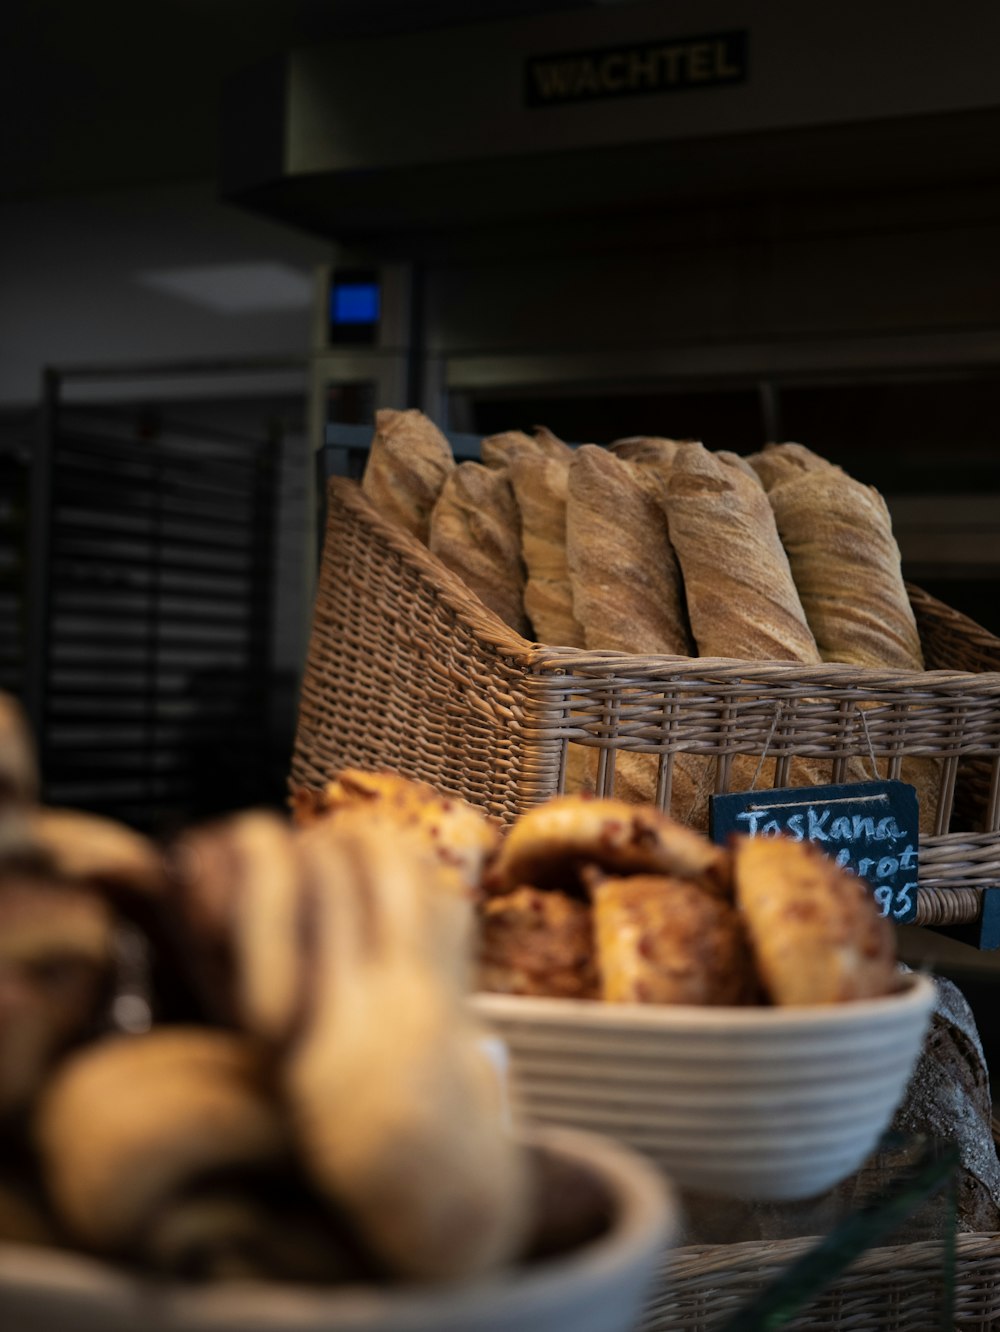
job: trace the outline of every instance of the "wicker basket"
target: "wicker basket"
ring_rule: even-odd
[[[858,1258],[844,1274],[811,1302],[804,1314],[781,1326],[811,1332],[934,1332],[941,1328],[942,1243],[936,1240],[874,1248]],[[782,1241],[687,1247],[672,1251],[667,1272],[646,1305],[639,1332],[712,1332],[745,1307],[749,1300],[817,1242],[813,1239],[791,1239]],[[955,1258],[954,1327],[962,1332],[994,1332],[1000,1324],[1000,1234],[966,1234],[957,1236]]]
[[[732,755],[769,753],[776,758],[775,785],[785,785],[792,756],[829,760],[831,781],[842,781],[850,758],[878,759],[880,775],[897,777],[904,756],[932,756],[941,760],[937,828],[921,842],[917,923],[944,925],[978,919],[983,888],[1000,886],[1000,640],[918,589],[909,589],[930,670],[917,672],[695,658],[649,657],[537,645],[516,635],[412,536],[380,517],[354,482],[336,477],[329,482],[327,528],[292,766],[292,783],[316,788],[342,766],[391,767],[461,795],[507,821],[561,789],[569,742],[600,748],[599,790],[613,791],[615,750],[659,754],[659,802],[668,804],[675,753],[710,755],[717,764],[717,790],[726,790]]]
[[[732,754],[777,754],[776,782],[783,783],[794,754],[830,759],[832,780],[840,780],[851,756],[868,757],[869,741],[885,775],[896,776],[906,754],[942,758],[937,833],[921,840],[918,921],[940,925],[977,919],[984,887],[1000,886],[1000,640],[916,588],[911,594],[930,671],[921,673],[629,655],[546,647],[523,640],[486,609],[464,584],[413,538],[379,516],[354,483],[336,477],[329,484],[327,529],[292,767],[292,783],[317,788],[342,766],[390,767],[461,795],[507,821],[561,789],[569,742],[597,746],[611,756],[599,767],[602,790],[613,790],[615,749],[660,754],[660,803],[669,798],[673,754],[688,751],[715,757],[723,791]],[[664,1282],[646,1307],[643,1332],[709,1332],[730,1317],[813,1242],[796,1239],[675,1249]],[[941,1246],[923,1242],[883,1247],[864,1254],[794,1325],[820,1332],[915,1332],[933,1325]],[[956,1327],[979,1331],[1000,1326],[1000,1234],[959,1235],[956,1254]]]

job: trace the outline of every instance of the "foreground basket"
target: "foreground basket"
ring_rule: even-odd
[[[831,781],[843,780],[850,760],[877,758],[880,776],[897,777],[905,756],[929,756],[940,760],[940,792],[935,833],[921,840],[917,923],[954,924],[978,919],[983,889],[1000,886],[1000,640],[918,589],[909,589],[929,669],[923,672],[657,656],[649,657],[537,645],[517,636],[411,535],[381,517],[354,482],[333,477],[328,489],[328,520],[292,766],[292,783],[317,788],[342,766],[390,767],[466,797],[507,822],[562,789],[569,743],[599,749],[598,790],[614,790],[614,754],[622,750],[658,755],[658,801],[668,806],[675,754],[696,753],[716,761],[718,790],[726,791],[733,755],[768,753],[776,758],[775,785],[785,785],[793,756],[829,761]]]
[[[863,1254],[842,1277],[811,1301],[803,1315],[781,1326],[813,1332],[935,1332],[941,1328],[942,1243],[938,1240],[880,1247]],[[745,1307],[754,1296],[817,1242],[811,1238],[687,1247],[672,1251],[668,1269],[646,1306],[639,1332],[714,1332]],[[955,1256],[954,1328],[966,1332],[994,1332],[1000,1324],[1000,1233],[958,1235]]]

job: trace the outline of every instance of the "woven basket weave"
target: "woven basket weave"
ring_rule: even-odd
[[[659,754],[659,802],[668,804],[675,753],[690,752],[715,758],[718,790],[726,790],[732,755],[768,753],[776,758],[775,785],[786,785],[792,756],[829,760],[831,781],[843,780],[849,760],[877,758],[880,776],[897,777],[905,755],[940,759],[941,785],[935,834],[921,839],[917,923],[945,925],[978,919],[983,888],[1000,886],[1000,640],[918,589],[909,589],[929,670],[919,672],[675,657],[645,657],[536,645],[517,636],[412,536],[381,517],[353,481],[335,477],[329,482],[327,527],[292,765],[292,784],[318,788],[344,765],[395,769],[461,795],[508,822],[561,789],[568,742],[599,747],[598,790],[612,792],[616,750]]]
[[[812,1332],[935,1332],[941,1327],[942,1242],[930,1240],[871,1249],[855,1261],[845,1274],[809,1303],[806,1312],[781,1327]],[[687,1247],[672,1251],[664,1277],[646,1305],[639,1332],[713,1332],[736,1314],[763,1288],[816,1243],[816,1239],[791,1239],[782,1241]],[[965,1332],[994,1332],[1000,1324],[1000,1234],[957,1235],[955,1257],[954,1328]]]

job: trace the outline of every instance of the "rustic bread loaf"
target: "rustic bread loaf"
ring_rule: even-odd
[[[924,665],[919,635],[902,576],[900,557],[887,505],[876,489],[860,483],[801,444],[770,445],[750,460],[765,484],[802,605],[823,660],[867,667],[920,671]],[[917,789],[923,833],[933,833],[939,796],[940,764],[933,758],[906,757],[901,776]]]
[[[747,461],[754,469],[768,491],[781,482],[789,480],[804,473],[820,469],[827,465],[825,460],[803,445],[791,442],[780,444],[767,444],[763,450],[748,457]]]
[[[615,441],[609,447],[610,451],[623,460],[651,465],[668,470],[681,443],[690,443],[695,441],[680,441],[663,437],[632,436]]]
[[[644,468],[628,462],[599,447],[586,444],[577,449],[570,463],[567,512],[567,558],[575,618],[582,628],[587,649],[610,649],[639,654],[691,655],[692,646],[684,604],[680,572],[670,541],[655,478]]]
[[[383,409],[376,412],[376,427],[361,487],[382,514],[396,522],[426,544],[431,512],[447,476],[455,465],[448,440],[429,419],[416,409],[401,411]]]
[[[568,461],[572,454],[572,448],[544,427],[537,427],[534,436],[518,431],[503,432],[483,439],[481,445],[481,461],[490,468],[508,468],[515,458],[543,456]]]
[[[964,996],[952,982],[936,976],[937,1000],[923,1049],[891,1128],[898,1133],[922,1135],[958,1143],[960,1162],[958,1177],[958,1229],[964,1232],[994,1232],[1000,1229],[1000,1163],[991,1130],[992,1108],[988,1070],[975,1019]]]
[[[918,631],[902,577],[900,557],[887,506],[878,491],[851,478],[841,469],[810,453],[800,445],[771,445],[753,460],[764,482],[804,611],[823,660],[880,668],[923,670],[923,660]]]
[[[520,515],[522,554],[527,574],[524,597],[525,608],[538,640],[553,645],[580,647],[585,645],[583,629],[575,618],[566,549],[566,517],[570,453],[564,458],[548,456],[539,449],[536,453],[518,452],[511,457],[509,472]]]
[[[531,632],[524,608],[525,571],[521,554],[520,516],[506,470],[495,470],[472,461],[459,464],[448,475],[430,517],[429,548],[475,592],[483,603],[520,635],[529,637]]]
[[[738,467],[719,460],[698,443],[679,446],[671,470],[667,495],[669,534],[681,567],[692,631],[699,655],[757,660],[787,660],[818,664],[820,657],[806,620],[764,488]]]

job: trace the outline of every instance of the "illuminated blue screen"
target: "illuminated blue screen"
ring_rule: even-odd
[[[380,293],[378,284],[366,282],[362,283],[352,283],[334,284],[331,291],[331,320],[334,325],[353,324],[374,324],[378,322],[379,315]]]

